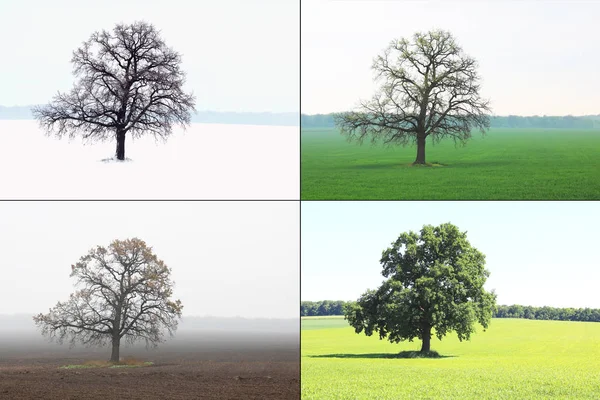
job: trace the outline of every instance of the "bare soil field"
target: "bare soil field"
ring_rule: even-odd
[[[110,355],[110,348],[89,349],[81,348],[69,349],[67,345],[61,346],[45,343],[33,338],[9,340],[5,337],[0,340],[0,399],[270,399],[300,399],[299,368],[299,346],[297,335],[249,334],[213,333],[199,332],[195,334],[178,335],[177,340],[163,344],[157,349],[146,350],[143,346],[122,347],[121,355],[134,357],[143,361],[151,361],[154,365],[131,368],[99,368],[65,369],[60,366],[76,365],[93,360],[107,360]]]

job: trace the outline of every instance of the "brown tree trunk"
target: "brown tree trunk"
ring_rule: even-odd
[[[117,130],[116,138],[117,140],[116,154],[116,158],[119,160],[125,160],[125,131],[121,130]]]
[[[112,339],[112,350],[111,357],[110,361],[114,363],[118,363],[120,358],[120,353],[119,355],[120,347],[120,338],[121,338],[119,329],[121,321],[121,309],[119,303],[119,308],[117,308],[116,313],[115,319],[113,320]]]
[[[423,134],[419,133],[418,135],[417,133],[417,156],[415,162],[412,164],[421,164],[421,165],[425,164],[425,152],[426,136]]]
[[[118,337],[113,337],[112,344],[112,350],[110,362],[118,363],[120,358],[120,338]]]
[[[423,353],[428,352],[430,351],[431,341],[431,326],[424,326],[423,329],[423,339],[422,346],[420,352]]]

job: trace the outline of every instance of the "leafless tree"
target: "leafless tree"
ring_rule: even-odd
[[[147,346],[155,346],[164,341],[165,328],[171,337],[176,330],[183,306],[180,300],[171,300],[174,282],[170,280],[170,269],[152,253],[152,249],[142,240],[134,238],[121,241],[116,239],[107,248],[99,246],[91,250],[72,267],[71,277],[76,277],[76,285],[80,288],[65,302],[59,302],[46,314],[40,314],[34,317],[34,322],[41,330],[43,335],[55,339],[62,344],[66,338],[72,346],[78,341],[88,346],[112,344],[111,362],[118,362],[121,339],[131,343],[143,340]]]
[[[101,141],[116,138],[116,156],[118,160],[125,160],[125,139],[127,132],[134,138],[150,133],[157,139],[166,139],[172,132],[172,124],[178,123],[185,127],[190,124],[190,112],[194,110],[195,99],[193,95],[184,93],[182,89],[186,76],[180,68],[181,56],[166,45],[153,25],[143,22],[136,22],[130,25],[117,24],[112,33],[105,31],[93,33],[89,40],[73,53],[74,74],[79,79],[69,94],[58,93],[49,105],[34,108],[33,112],[43,129],[60,137],[67,136],[72,138],[80,134],[85,139]]]
[[[471,128],[479,128],[483,134],[489,126],[489,101],[482,99],[479,94],[480,87],[476,61],[464,53],[449,32],[439,30],[426,33],[415,33],[412,43],[405,39],[393,40],[383,54],[375,58],[372,67],[376,74],[376,81],[381,83],[380,90],[368,101],[361,101],[359,110],[335,115],[336,124],[347,138],[362,143],[369,135],[373,143],[380,141],[388,145],[400,144],[404,146],[417,142],[417,156],[414,164],[425,164],[425,146],[428,136],[435,142],[449,136],[457,143],[464,145],[471,136]]]

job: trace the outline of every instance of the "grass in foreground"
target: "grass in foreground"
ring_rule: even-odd
[[[336,199],[425,200],[475,200],[496,199],[519,200],[523,199],[550,200],[600,199],[600,131],[541,129],[492,129],[484,136],[476,132],[465,147],[455,147],[451,139],[434,145],[428,140],[426,148],[428,166],[411,166],[417,154],[415,146],[387,148],[368,144],[349,143],[336,129],[324,129],[305,129],[301,130],[302,188],[301,200]]]
[[[144,362],[136,359],[132,357],[127,357],[119,362],[115,363],[108,361],[93,360],[84,362],[83,364],[75,364],[63,366],[59,367],[62,369],[76,369],[99,368],[132,368],[145,367],[153,365],[153,362]]]
[[[525,320],[521,319],[493,319],[489,331],[482,332],[481,327],[470,341],[460,343],[452,333],[441,341],[432,338],[432,346],[439,354],[439,358],[406,358],[408,354],[418,353],[420,342],[394,344],[379,340],[377,336],[356,335],[352,327],[341,327],[339,318],[329,320],[331,325],[327,326],[326,319],[303,319],[301,342],[302,399],[596,399],[600,398],[600,323]]]

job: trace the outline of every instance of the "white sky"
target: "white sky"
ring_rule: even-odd
[[[117,22],[130,23],[136,20],[147,20],[161,31],[166,44],[183,55],[182,69],[187,72],[187,91],[193,91],[197,98],[197,110],[269,112],[299,112],[299,0],[231,0],[209,1],[179,0],[127,0],[84,1],[70,0],[1,0],[0,5],[0,38],[2,45],[0,68],[0,105],[8,106],[47,103],[56,92],[70,90],[74,82],[71,62],[72,52],[96,30],[111,30]]]
[[[297,202],[0,202],[0,237],[2,282],[0,293],[0,314],[45,312],[59,301],[67,300],[73,289],[74,280],[69,277],[71,266],[96,245],[107,245],[113,240],[137,236],[153,247],[156,255],[172,269],[172,277],[175,282],[174,297],[181,299],[184,306],[183,316],[203,316],[261,318],[296,318],[299,314],[299,206]]]
[[[414,33],[437,29],[449,30],[467,54],[478,60],[482,79],[482,95],[490,100],[495,115],[577,115],[600,114],[600,36],[599,29],[600,1],[546,1],[542,0],[524,1],[418,1],[302,0],[301,21],[302,38],[301,47],[301,111],[306,114],[337,112],[354,108],[360,99],[369,99],[375,92],[371,67],[373,58],[381,53],[393,38],[411,38]]]
[[[385,278],[381,274],[380,255],[403,232],[411,230],[418,232],[425,224],[437,225],[447,222],[453,223],[462,231],[467,231],[467,237],[471,244],[486,255],[486,267],[491,273],[485,286],[489,290],[496,288],[499,304],[515,304],[539,306],[600,308],[598,285],[600,278],[600,260],[598,256],[598,228],[600,224],[600,202],[491,202],[487,201],[473,202],[302,202],[302,251],[301,299],[306,301],[329,300],[355,300],[368,289],[376,289]]]

